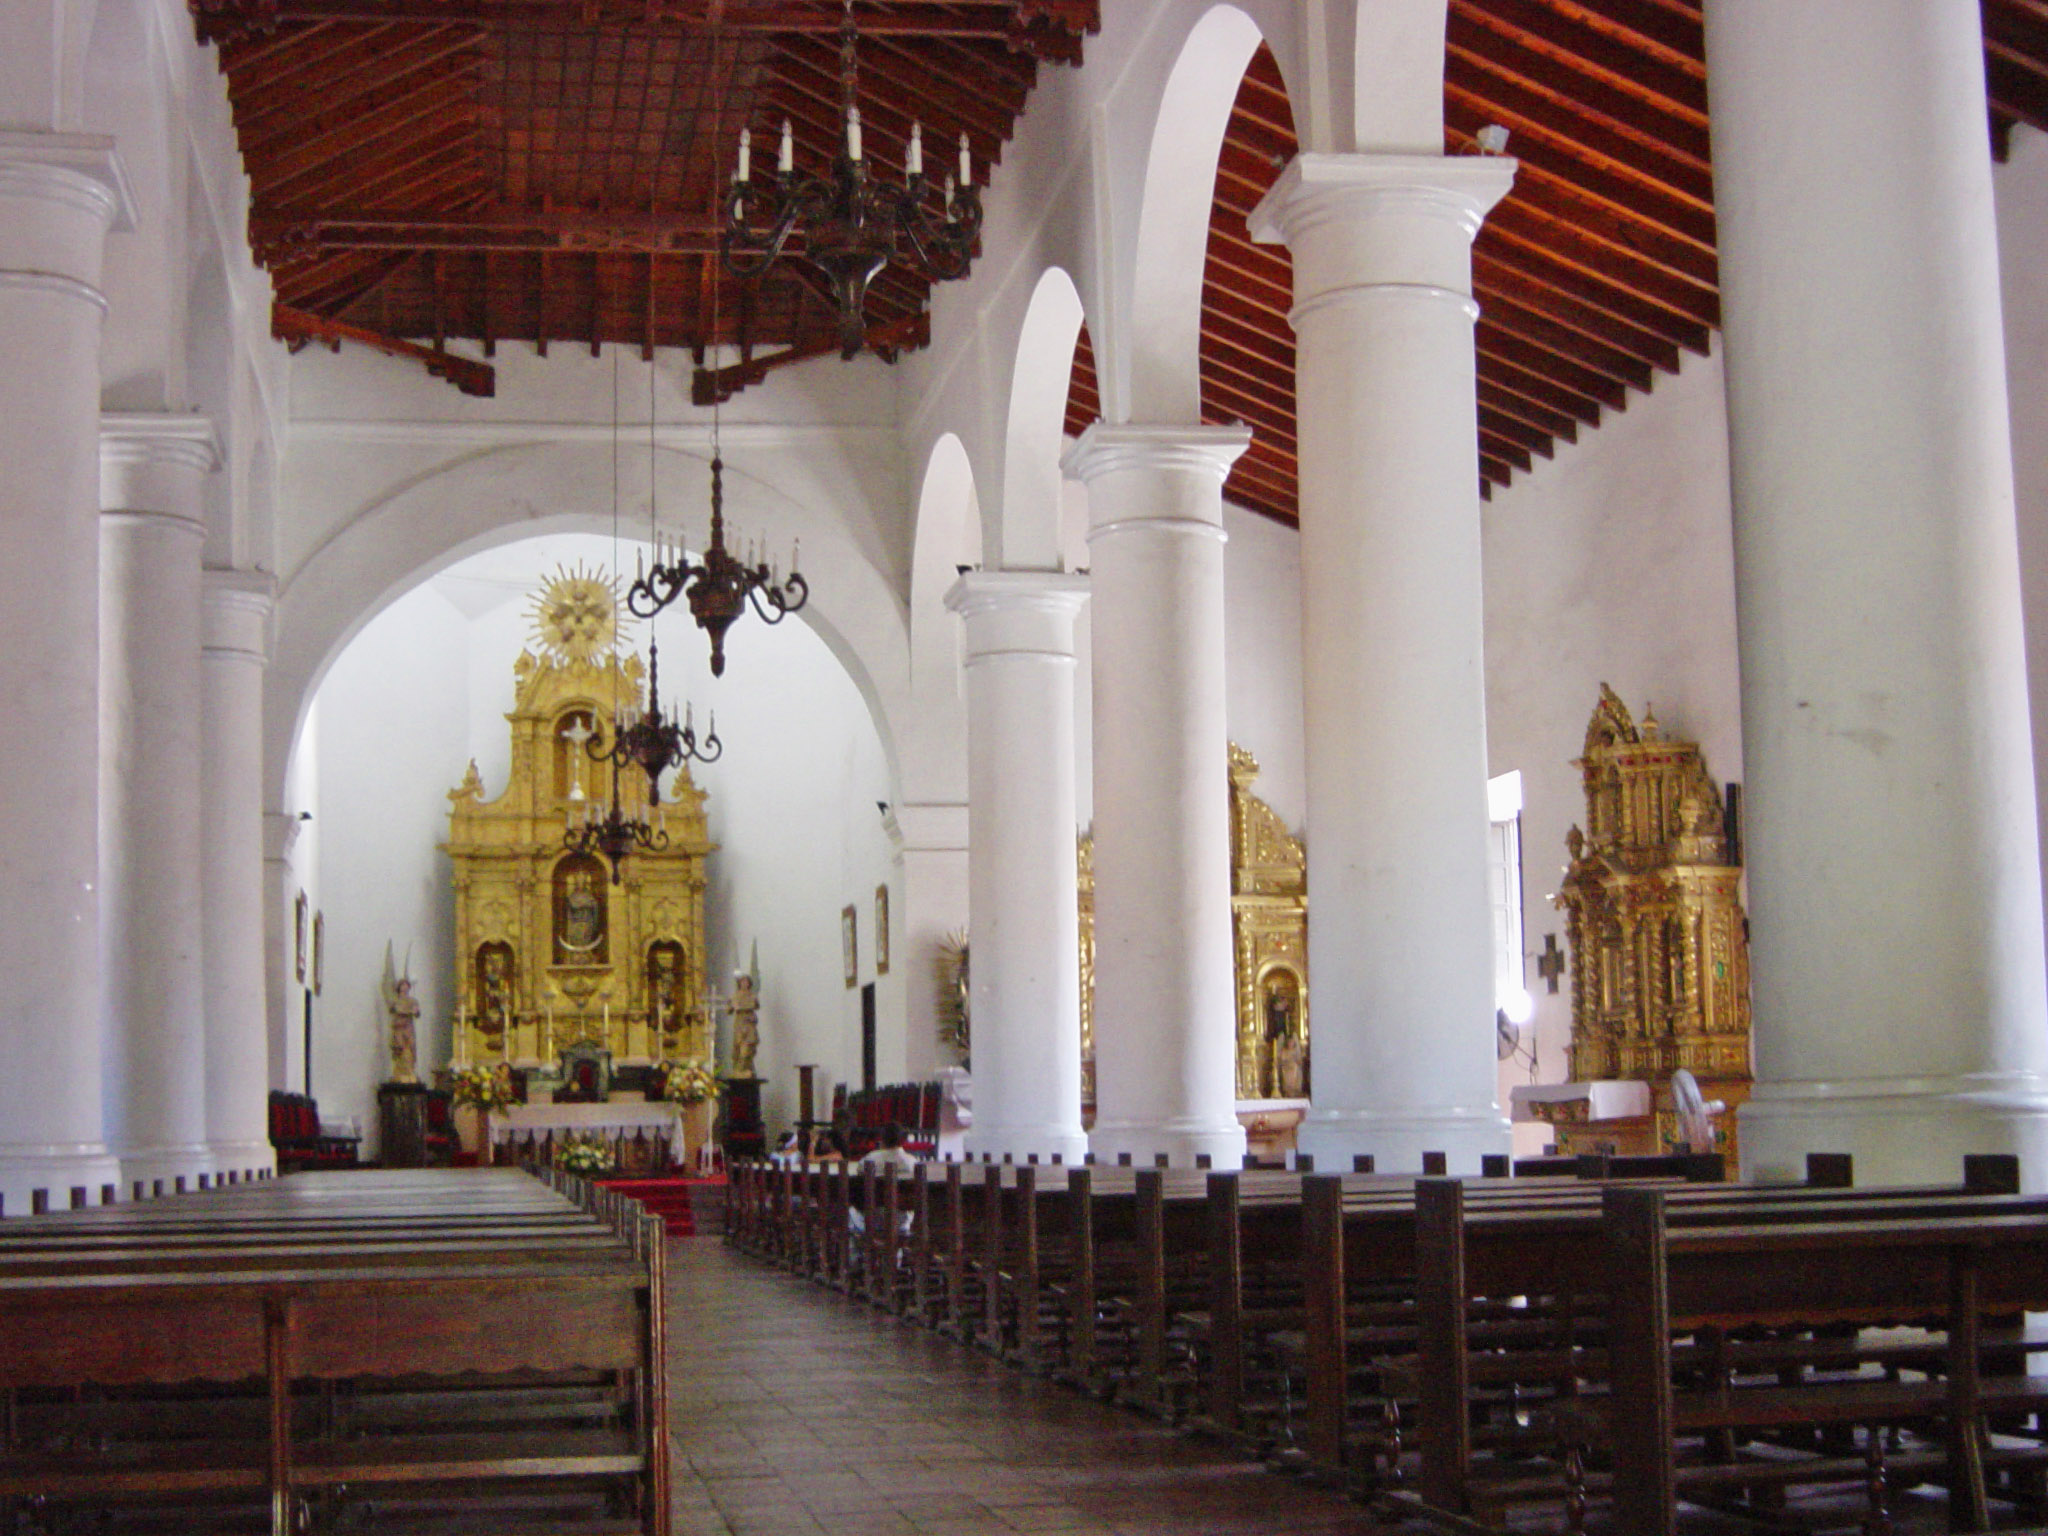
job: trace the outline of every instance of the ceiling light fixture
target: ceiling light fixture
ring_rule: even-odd
[[[928,280],[952,280],[966,275],[979,238],[983,215],[966,131],[958,136],[958,179],[946,173],[941,197],[925,172],[921,123],[914,120],[904,156],[905,178],[901,188],[875,180],[863,152],[863,128],[857,101],[857,58],[853,0],[845,0],[840,36],[843,143],[826,176],[800,176],[795,172],[792,125],[784,118],[775,172],[758,179],[752,175],[750,130],[740,132],[736,172],[727,196],[719,251],[726,267],[742,277],[755,277],[779,260],[793,236],[801,238],[801,258],[817,268],[829,282],[837,311],[842,358],[852,359],[866,347],[865,301],[870,284],[893,259],[908,258]]]

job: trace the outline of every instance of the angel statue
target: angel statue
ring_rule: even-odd
[[[387,941],[387,951],[380,990],[386,1013],[392,1082],[404,1084],[416,1083],[417,1027],[420,1005],[412,994],[408,950],[406,974],[400,978],[395,968],[391,941]]]

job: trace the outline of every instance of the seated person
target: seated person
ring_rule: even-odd
[[[860,1167],[874,1167],[880,1170],[894,1168],[907,1172],[917,1166],[919,1159],[904,1147],[904,1133],[900,1124],[891,1121],[882,1130],[880,1144],[865,1155],[860,1161]]]
[[[770,1158],[771,1165],[780,1168],[792,1168],[798,1166],[801,1160],[798,1145],[798,1134],[794,1129],[784,1131],[778,1138]]]
[[[904,1135],[901,1125],[891,1121],[882,1131],[880,1144],[862,1157],[858,1165],[861,1169],[874,1168],[881,1174],[893,1169],[904,1173],[918,1166],[919,1159],[903,1146]],[[849,1227],[857,1235],[865,1230],[864,1216],[860,1210],[849,1207]],[[908,1236],[914,1212],[906,1209],[899,1211],[898,1224],[899,1236]]]

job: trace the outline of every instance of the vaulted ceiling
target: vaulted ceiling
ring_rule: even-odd
[[[765,369],[835,351],[834,309],[800,262],[743,284],[715,268],[717,209],[740,127],[765,142],[785,116],[796,124],[798,168],[821,165],[839,122],[839,5],[826,0],[191,0],[201,37],[218,43],[253,191],[252,242],[277,283],[276,333],[296,341],[356,341],[412,356],[471,392],[489,392],[490,368],[447,349],[449,341],[603,345],[741,347],[742,363],[697,379],[700,400],[755,382]],[[1487,494],[1598,425],[1690,352],[1705,352],[1719,312],[1701,0],[1448,0],[1446,150],[1469,154],[1483,125],[1505,126],[1521,170],[1476,241],[1480,481]],[[1285,249],[1251,244],[1243,220],[1296,149],[1291,110],[1272,55],[1261,49],[1239,90],[1217,181],[1205,279],[1201,365],[1205,418],[1255,427],[1226,493],[1251,509],[1290,523],[1297,513],[1290,271]],[[992,179],[1040,68],[1078,61],[1100,0],[859,0],[859,99],[878,173],[895,177],[913,118],[940,144],[967,132],[980,175]],[[1982,0],[1992,150],[2001,156],[2015,123],[2048,131],[2048,0]],[[885,356],[926,343],[924,281],[892,267],[870,293],[869,340]],[[1099,410],[1093,359],[1083,341],[1070,392],[1069,425],[1082,429]]]

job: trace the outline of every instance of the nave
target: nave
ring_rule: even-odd
[[[1335,1492],[1300,1485],[1154,1420],[1096,1402],[919,1328],[883,1317],[835,1293],[748,1260],[709,1236],[670,1244],[670,1385],[677,1536],[985,1536],[1023,1531],[1079,1536],[1246,1536],[1270,1531],[1374,1534],[1415,1528],[1382,1524]]]

